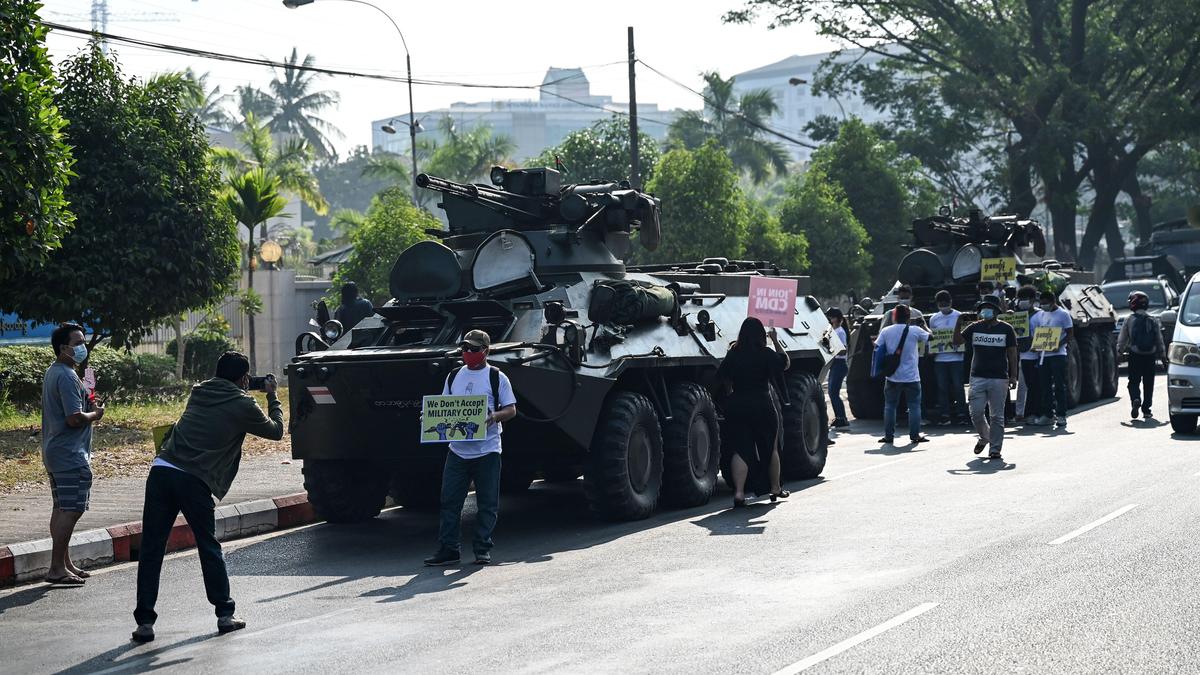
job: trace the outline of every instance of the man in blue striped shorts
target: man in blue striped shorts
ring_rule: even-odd
[[[90,465],[92,438],[92,425],[104,416],[104,406],[93,405],[75,369],[88,359],[82,326],[65,322],[52,332],[51,343],[56,359],[44,376],[42,399],[42,459],[49,476],[54,505],[50,523],[52,542],[51,564],[46,577],[46,582],[69,585],[82,585],[89,574],[75,566],[69,557],[69,542],[78,521],[89,505],[92,476]]]

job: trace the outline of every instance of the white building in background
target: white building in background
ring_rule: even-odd
[[[612,96],[592,95],[586,74],[580,68],[550,68],[545,75],[537,100],[498,100],[470,103],[455,103],[447,108],[418,112],[416,117],[422,128],[422,137],[440,141],[439,120],[448,116],[461,131],[482,124],[490,125],[494,133],[511,136],[517,145],[512,158],[519,163],[538,155],[546,148],[556,146],[570,133],[587,128],[611,116],[611,112],[628,113],[628,103],[614,102]],[[408,114],[404,112],[389,118],[372,121],[372,148],[407,156],[409,151]],[[657,104],[638,101],[639,130],[661,141],[665,139],[668,126],[679,112],[659,110]],[[398,120],[393,125],[398,133],[389,134],[381,130],[392,119]]]
[[[847,94],[836,96],[814,96],[811,85],[821,64],[830,54],[830,52],[806,55],[795,55],[767,65],[735,75],[734,90],[737,96],[754,89],[769,89],[780,107],[775,116],[764,122],[767,126],[795,139],[809,141],[804,127],[822,114],[836,118],[859,117],[869,124],[884,120],[886,114],[867,106],[857,94]],[[835,61],[841,63],[857,61],[867,65],[878,63],[882,57],[856,49],[843,51]],[[810,149],[774,137],[781,143],[797,161],[807,161],[811,153]],[[804,80],[805,84],[790,84],[795,80]]]

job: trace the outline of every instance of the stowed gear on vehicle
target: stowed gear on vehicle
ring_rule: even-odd
[[[710,258],[697,262],[627,268],[623,262],[633,237],[652,250],[660,241],[659,200],[619,182],[561,186],[558,172],[548,169],[495,169],[491,185],[465,185],[421,174],[417,184],[440,193],[450,229],[403,251],[390,271],[391,300],[346,333],[323,317],[321,331],[297,337],[297,355],[288,367],[293,456],[304,461],[305,486],[319,515],[331,521],[358,521],[378,514],[389,491],[400,504],[412,507],[437,503],[445,444],[419,444],[419,414],[423,395],[437,393],[461,356],[457,346],[468,329],[484,329],[492,339],[491,363],[508,375],[517,397],[519,416],[505,425],[502,488],[526,490],[535,478],[572,481],[582,475],[593,510],[611,520],[648,517],[660,503],[681,507],[705,504],[714,492],[722,453],[720,405],[713,400],[714,376],[747,312],[750,278],[785,274],[771,263]],[[779,331],[793,364],[777,387],[784,421],[780,452],[785,474],[792,478],[816,478],[824,467],[828,443],[826,409],[819,378],[840,346],[815,299],[805,295],[808,279],[801,277],[794,328]]]

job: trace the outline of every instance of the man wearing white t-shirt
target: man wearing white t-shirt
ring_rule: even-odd
[[[508,376],[486,363],[490,347],[490,336],[482,330],[471,330],[464,337],[461,349],[465,367],[457,369],[448,375],[442,395],[487,395],[486,433],[483,439],[450,442],[443,473],[439,533],[440,546],[438,552],[423,562],[430,566],[457,564],[461,559],[460,548],[461,512],[471,481],[475,484],[477,511],[477,527],[473,545],[476,564],[486,565],[491,563],[492,536],[498,517],[503,423],[516,415],[516,401]]]
[[[956,351],[943,351],[934,355],[934,370],[936,378],[938,398],[939,424],[966,423],[967,413],[964,397],[964,353]],[[954,330],[957,326],[962,313],[952,307],[952,297],[949,291],[941,290],[934,296],[939,312],[930,315],[928,322],[931,330]]]
[[[1059,329],[1058,347],[1051,351],[1039,352],[1038,378],[1041,386],[1041,406],[1043,415],[1037,422],[1042,425],[1048,425],[1052,419],[1060,430],[1067,427],[1066,409],[1067,399],[1066,385],[1068,363],[1067,346],[1072,333],[1073,323],[1070,313],[1058,305],[1057,296],[1050,291],[1043,291],[1039,298],[1041,310],[1030,319],[1030,332],[1035,335],[1039,328],[1054,328]]]
[[[910,311],[907,305],[899,305],[892,309],[892,325],[882,328],[875,342],[883,345],[888,354],[900,354],[899,366],[894,373],[886,378],[884,388],[884,437],[879,440],[883,445],[893,444],[899,398],[903,395],[907,397],[909,420],[909,439],[912,444],[927,442],[927,438],[920,434],[921,428],[922,395],[919,368],[919,344],[928,341],[930,334],[919,326],[910,326]]]

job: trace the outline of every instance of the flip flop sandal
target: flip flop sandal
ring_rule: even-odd
[[[86,584],[83,578],[72,575],[66,575],[59,577],[52,578],[50,577],[46,577],[44,582],[54,585],[79,586]]]
[[[82,579],[89,579],[92,575],[88,572],[84,570],[81,570],[74,575]]]

